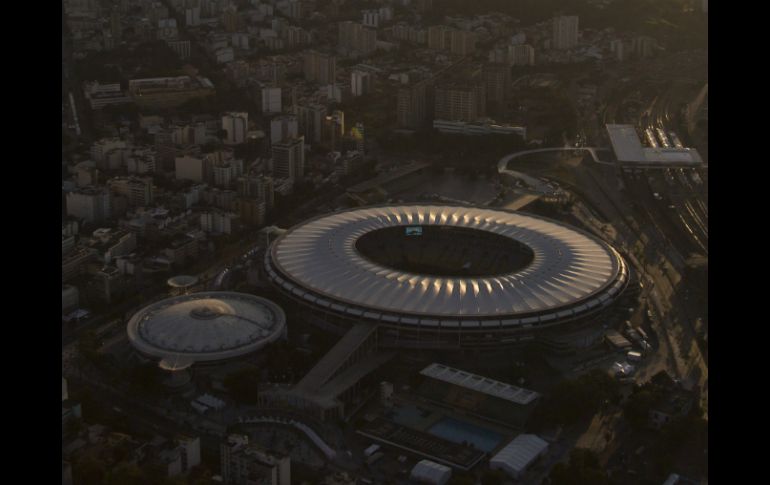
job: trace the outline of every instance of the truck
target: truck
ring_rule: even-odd
[[[368,458],[375,454],[380,448],[380,445],[376,444],[371,444],[371,445],[363,451],[364,455]]]
[[[627,329],[625,333],[626,337],[630,340],[637,343],[643,339],[635,329],[631,328],[632,329]]]
[[[627,354],[627,361],[630,362],[634,363],[639,362],[642,360],[642,355],[640,352],[636,351],[629,351]]]
[[[366,459],[366,463],[367,465],[371,465],[380,459],[384,456],[384,452],[376,452],[370,456]]]
[[[651,352],[652,348],[651,344],[645,339],[644,339],[639,342],[639,345],[643,352],[646,353]]]

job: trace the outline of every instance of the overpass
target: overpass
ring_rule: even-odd
[[[350,329],[316,364],[292,389],[269,392],[259,398],[264,401],[260,404],[271,406],[281,405],[291,407],[308,413],[321,420],[346,416],[345,405],[353,403],[359,394],[359,381],[394,357],[395,352],[383,352],[378,350],[377,325],[364,322],[359,322]]]

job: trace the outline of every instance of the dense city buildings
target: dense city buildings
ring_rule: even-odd
[[[298,123],[299,131],[309,143],[319,143],[321,139],[323,121],[326,117],[327,109],[325,105],[316,103],[308,106],[297,105],[295,109],[298,119]]]
[[[535,64],[535,49],[530,45],[525,44],[521,45],[513,45],[508,47],[508,58],[511,65],[516,66],[531,66]]]
[[[377,31],[374,29],[361,24],[349,21],[339,23],[339,35],[338,48],[343,55],[353,57],[365,56],[371,54],[377,47]]]
[[[304,178],[305,169],[304,136],[294,138],[288,138],[272,145],[272,156],[274,163],[274,173],[277,177],[281,177],[293,180]]]
[[[435,87],[434,119],[438,120],[461,121],[475,121],[479,118],[484,116],[486,111],[486,91],[484,85],[458,84],[443,84]]]
[[[432,101],[433,87],[428,81],[420,81],[408,87],[403,87],[398,90],[397,118],[399,126],[411,129],[419,129],[425,126],[429,122],[432,117],[433,99]]]
[[[222,479],[224,484],[244,485],[254,483],[263,483],[273,485],[291,485],[290,457],[286,456],[277,456],[268,452],[257,445],[248,443],[248,436],[242,435],[230,435],[221,446]]]
[[[336,79],[336,56],[315,51],[308,51],[303,54],[303,71],[305,78],[309,81],[313,81],[323,85],[333,84]]]
[[[511,75],[509,66],[505,64],[484,64],[482,74],[484,83],[487,107],[488,110],[497,111],[508,98],[509,96],[511,84]]]
[[[579,18],[576,16],[559,16],[553,18],[552,46],[554,49],[561,50],[574,48],[578,43],[579,34],[578,27]]]
[[[585,476],[592,483],[707,483],[708,379],[708,62],[706,1],[665,6],[591,0],[575,10],[542,2],[490,2],[419,0],[168,0],[64,0],[62,16],[62,483],[249,484],[571,483]]]
[[[261,105],[263,114],[280,113],[282,110],[282,91],[280,87],[266,87],[261,89]]]
[[[158,109],[178,107],[191,99],[212,96],[215,89],[210,80],[203,78],[185,76],[175,77],[140,79],[131,79],[128,84],[128,91],[137,105],[143,109]]]
[[[248,113],[243,113],[231,112],[223,115],[222,118],[222,130],[226,131],[225,143],[229,145],[234,145],[244,143],[246,139],[246,135],[248,131]],[[280,90],[278,93],[278,97],[280,97]],[[278,104],[280,105],[280,100]]]

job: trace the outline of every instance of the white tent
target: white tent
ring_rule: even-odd
[[[528,434],[521,434],[509,443],[494,456],[490,460],[490,468],[502,470],[514,478],[519,478],[526,468],[540,456],[546,452],[548,448],[548,443],[536,435]]]
[[[452,472],[451,468],[428,460],[421,460],[412,470],[410,476],[411,479],[419,482],[440,485],[446,484],[450,479]]]

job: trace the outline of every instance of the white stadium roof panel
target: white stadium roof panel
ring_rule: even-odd
[[[492,320],[494,326],[520,316],[529,321],[550,322],[561,316],[576,315],[574,308],[593,308],[608,298],[606,291],[616,292],[615,284],[621,278],[625,284],[626,273],[622,259],[606,244],[593,236],[555,221],[527,214],[477,207],[430,205],[406,205],[363,208],[334,213],[309,220],[289,230],[273,243],[267,262],[273,280],[290,292],[300,288],[321,298],[332,300],[334,311],[351,314],[351,307],[366,312],[391,314],[407,325],[426,325],[426,320],[442,320],[442,327],[453,326],[445,320],[459,321],[461,327],[491,326],[483,320]],[[420,221],[487,232],[514,240],[532,251],[534,259],[526,266],[506,274],[484,276],[441,276],[411,273],[376,263],[359,252],[355,244],[362,236],[381,229],[418,224]]]

